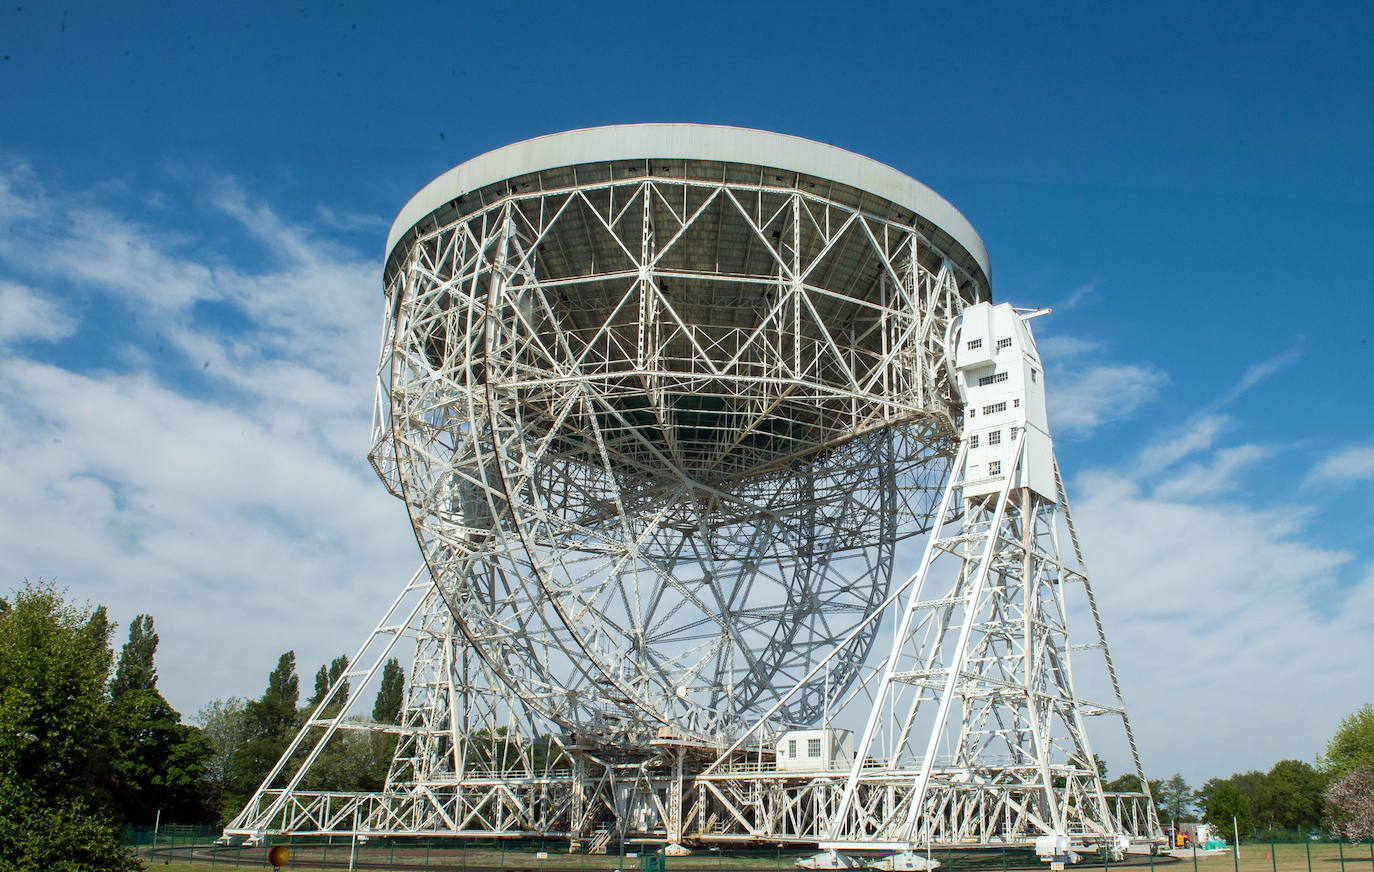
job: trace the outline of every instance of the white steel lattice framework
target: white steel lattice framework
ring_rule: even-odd
[[[638,125],[559,134],[486,154],[440,178],[407,206],[390,239],[373,461],[385,485],[406,504],[426,562],[226,835],[310,833],[559,835],[595,846],[613,837],[824,843],[837,859],[847,851],[957,844],[1028,844],[1039,835],[1116,850],[1159,831],[1147,794],[1104,794],[1084,725],[1088,715],[1114,715],[1135,751],[1082,561],[1059,548],[1072,529],[1043,418],[1043,395],[997,377],[999,354],[1040,372],[1028,328],[1008,306],[991,307],[983,246],[963,217],[929,190],[891,169],[831,147],[757,131],[678,125]],[[382,791],[343,793],[320,789],[311,767],[327,744],[359,730],[394,735],[395,755]],[[355,714],[383,659],[402,649],[414,657],[400,724],[373,726]],[[978,399],[1014,387],[1039,405],[989,458],[971,447]],[[833,736],[868,719],[856,754],[807,769],[779,757],[779,738],[813,728]],[[1116,698],[1094,706],[1076,696],[1070,661],[1077,650],[1099,653]],[[900,542],[932,532],[916,574],[894,579]],[[1087,643],[1070,644],[1071,586],[1097,627]],[[977,328],[998,353],[986,359],[960,346]]]

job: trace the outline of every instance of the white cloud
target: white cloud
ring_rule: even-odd
[[[1362,481],[1374,479],[1374,442],[1344,448],[1324,458],[1316,464],[1307,477],[1307,485],[1347,485]]]
[[[14,283],[0,281],[0,345],[20,340],[58,340],[71,335],[76,330],[76,320],[51,301],[43,298],[37,291]]]
[[[1212,414],[1205,414],[1192,417],[1182,427],[1161,434],[1141,450],[1135,465],[1136,475],[1143,478],[1157,474],[1173,464],[1193,454],[1209,449],[1229,424],[1229,419],[1224,416]]]
[[[1067,311],[1075,308],[1092,299],[1098,293],[1095,283],[1088,282],[1081,285],[1076,288],[1064,299],[1052,307],[1055,311]]]
[[[1217,451],[1206,463],[1191,463],[1175,471],[1170,477],[1156,485],[1153,491],[1154,496],[1167,499],[1209,496],[1215,496],[1234,491],[1242,485],[1240,474],[1254,464],[1272,457],[1275,452],[1271,447],[1248,444]]]
[[[1163,435],[1118,469],[1086,472],[1074,481],[1075,509],[1097,593],[1148,771],[1158,776],[1179,770],[1194,781],[1254,768],[1266,769],[1282,758],[1313,759],[1344,715],[1368,700],[1367,664],[1374,661],[1374,639],[1367,627],[1368,608],[1374,603],[1374,572],[1354,569],[1352,553],[1312,543],[1310,533],[1319,508],[1244,489],[1241,472],[1275,453],[1258,445],[1217,446],[1228,421],[1214,415],[1199,415],[1180,430]]]
[[[1070,336],[1051,336],[1036,339],[1037,348],[1043,360],[1047,363],[1083,355],[1101,349],[1103,345],[1102,341]]]
[[[1225,406],[1273,375],[1296,362],[1302,355],[1301,342],[1289,349],[1275,356],[1248,367],[1236,384],[1220,401],[1219,405]]]
[[[1349,606],[1374,598],[1374,578],[1366,577],[1352,588],[1342,588],[1337,577],[1352,556],[1304,542],[1303,507],[1257,508],[1249,503],[1152,495],[1119,474],[1097,472],[1078,480],[1076,509],[1095,583],[1148,770],[1158,775],[1180,770],[1195,781],[1254,768],[1266,769],[1281,758],[1312,759],[1344,715],[1368,699],[1368,663],[1374,662],[1374,640],[1367,630],[1367,614]]]
[[[1093,366],[1080,371],[1052,374],[1046,389],[1051,427],[1056,434],[1073,436],[1082,435],[1106,423],[1127,418],[1141,405],[1151,400],[1168,381],[1166,373],[1147,365],[1117,364]]]
[[[6,588],[26,577],[57,577],[76,597],[106,604],[119,621],[147,611],[158,621],[161,685],[173,704],[189,714],[213,697],[258,694],[279,652],[294,647],[307,682],[316,664],[356,646],[420,561],[402,507],[377,483],[365,459],[381,295],[375,264],[347,250],[319,241],[223,184],[214,203],[262,253],[261,263],[242,267],[244,238],[189,239],[108,211],[94,212],[84,197],[48,194],[28,175],[0,172],[0,194],[23,219],[0,229],[0,274],[23,275],[29,286],[79,287],[100,316],[129,319],[127,347],[102,350],[122,371],[66,368],[65,357],[25,357],[12,347],[0,360],[0,559]],[[0,288],[0,314],[57,305],[58,296],[9,283]],[[208,302],[235,313],[232,330],[196,314]],[[61,339],[73,325],[48,317],[46,338]],[[159,356],[148,344],[155,333],[168,348]]]

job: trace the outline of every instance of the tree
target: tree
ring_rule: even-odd
[[[375,699],[372,715],[374,722],[382,724],[395,724],[399,721],[403,704],[404,684],[404,674],[397,658],[391,658],[384,665],[378,692]]]
[[[1374,768],[1374,704],[1367,704],[1345,718],[1327,746],[1325,758],[1326,769],[1335,779],[1361,767]]]
[[[110,802],[110,760],[115,751],[105,689],[112,661],[109,620],[103,608],[83,609],[67,605],[53,585],[25,583],[10,600],[0,601],[0,870],[60,869],[65,870],[135,870],[141,868],[133,854],[121,845]]]
[[[328,693],[329,689],[343,674],[349,665],[348,658],[344,655],[340,655],[326,665],[322,665],[315,675],[314,686],[314,692],[307,702],[307,708],[313,709]],[[337,710],[347,698],[349,691],[349,683],[345,679],[339,691],[334,697],[331,709]]]
[[[246,739],[233,753],[231,764],[233,777],[222,807],[223,812],[240,806],[256,789],[278,760],[295,732],[299,697],[299,678],[296,673],[294,650],[280,655],[277,665],[269,676],[267,688],[261,698],[248,702],[245,712]]]
[[[1261,825],[1270,829],[1307,829],[1318,825],[1322,818],[1326,780],[1319,771],[1309,764],[1296,760],[1283,760],[1275,764],[1259,786],[1256,816]]]
[[[183,822],[205,820],[206,811],[201,795],[203,769],[213,750],[207,738],[194,727],[182,723],[180,715],[156,689],[157,674],[155,660],[158,638],[151,615],[138,615],[130,624],[128,641],[122,647],[110,686],[110,716],[118,753],[111,762],[115,808],[120,817],[128,823],[148,823],[160,809],[167,820]]]
[[[1206,792],[1204,815],[1206,822],[1221,833],[1232,830],[1233,822],[1241,830],[1247,832],[1253,827],[1253,809],[1249,799],[1231,779],[1209,782]]]
[[[1351,841],[1364,841],[1374,839],[1374,768],[1362,766],[1352,769],[1332,783],[1325,796],[1335,834]]]
[[[121,649],[114,676],[110,684],[110,695],[116,699],[129,690],[150,690],[156,687],[157,675],[154,660],[159,639],[155,631],[151,615],[143,614],[135,617],[130,626],[128,640]]]
[[[1104,782],[1104,791],[1111,793],[1133,793],[1144,792],[1139,776],[1134,773],[1125,773],[1112,780]],[[1158,781],[1151,784],[1157,785]]]
[[[130,823],[150,823],[161,808],[164,820],[175,822],[198,822],[207,819],[207,809],[203,801],[203,772],[213,750],[209,740],[199,729],[182,723],[180,716],[155,688],[128,689],[111,704],[113,725],[119,752],[112,763],[115,805],[121,818]]]
[[[202,774],[202,794],[207,808],[217,811],[223,819],[237,812],[237,808],[229,809],[226,799],[234,790],[236,782],[235,762],[251,735],[247,717],[248,699],[242,698],[215,699],[201,709],[194,718],[207,738],[211,747],[211,755],[206,759]]]
[[[1163,819],[1171,821],[1176,820],[1186,821],[1194,819],[1194,806],[1198,798],[1197,791],[1190,787],[1180,773],[1175,773],[1172,777],[1160,783],[1153,793],[1158,804],[1159,812]]]

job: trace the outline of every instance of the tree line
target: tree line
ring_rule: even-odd
[[[1207,781],[1197,797],[1205,821],[1225,831],[1238,828],[1242,836],[1260,837],[1278,831],[1310,830],[1327,832],[1332,836],[1357,841],[1374,839],[1374,704],[1367,704],[1344,719],[1326,746],[1325,753],[1313,763],[1283,759],[1266,772],[1250,771]]]
[[[1197,790],[1178,773],[1167,779],[1148,781],[1159,820],[1166,828],[1178,823],[1206,822],[1220,835],[1228,836],[1237,831],[1243,840],[1313,832],[1354,841],[1374,840],[1374,704],[1367,705],[1346,717],[1328,743],[1324,754],[1312,763],[1291,759],[1278,761],[1266,772],[1254,770],[1208,780]],[[1141,786],[1138,776],[1129,773],[1106,781],[1106,764],[1098,757],[1097,764],[1107,792],[1140,792]]]
[[[294,651],[282,653],[261,697],[217,699],[187,724],[157,689],[157,635],[151,615],[139,615],[129,624],[127,639],[116,654],[111,641],[115,630],[104,607],[70,604],[53,584],[26,583],[0,602],[0,871],[40,868],[126,870],[141,868],[121,843],[119,827],[151,824],[160,810],[162,822],[225,824],[246,802],[334,682],[348,670],[347,657],[339,656],[315,673],[314,692],[302,706]],[[311,771],[311,789],[380,790],[394,749],[394,736],[351,730],[330,743]],[[396,724],[403,704],[404,678],[400,664],[393,658],[385,664],[371,715],[377,723]],[[343,687],[325,714],[332,717],[348,694]]]

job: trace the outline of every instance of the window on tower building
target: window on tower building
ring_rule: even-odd
[[[980,438],[978,434],[974,434],[969,437],[969,448],[979,448],[979,438]]]
[[[994,430],[989,433],[988,444],[991,445],[996,445],[1000,444],[1002,440],[1001,437],[1002,435],[1000,430]]]
[[[998,339],[996,347],[998,349],[1006,348],[1011,346],[1012,342],[1013,341],[1009,338]]]
[[[788,740],[788,751],[787,756],[794,759],[797,755],[797,741],[793,739],[794,740]]]
[[[1001,461],[993,461],[989,463],[989,475],[999,475],[1001,472]]]
[[[981,348],[982,344],[982,339],[974,339],[967,342],[967,348],[970,350]]]
[[[808,742],[807,752],[809,757],[814,758],[819,758],[821,755],[821,749],[822,743],[820,738],[812,738],[807,740]]]

